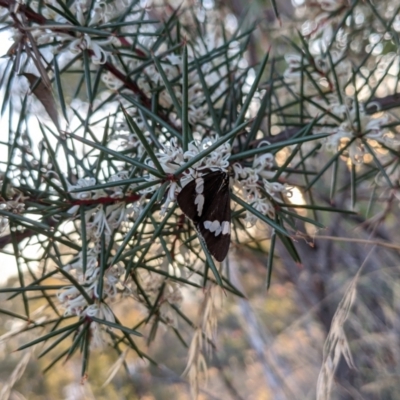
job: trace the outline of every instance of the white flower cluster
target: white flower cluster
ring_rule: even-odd
[[[318,54],[314,56],[303,56],[296,54],[286,54],[285,59],[288,66],[283,75],[286,83],[297,93],[302,93],[308,96],[317,96],[321,93],[328,93],[332,91],[334,87],[334,82],[336,78],[341,88],[347,83],[351,69],[350,62],[340,52],[334,51],[331,53],[332,63],[336,66],[333,72],[328,57]]]
[[[197,69],[188,73],[188,101],[189,105],[188,114],[189,123],[197,129],[200,133],[204,133],[203,124],[211,125],[212,121],[208,111],[208,107],[204,92]],[[228,71],[224,57],[215,57],[210,61],[201,64],[201,69],[203,74],[206,78],[208,88],[213,88],[209,95],[214,103],[228,88]],[[161,67],[167,79],[171,84],[173,94],[180,104],[182,101],[182,89],[183,79],[182,75],[183,61],[181,56],[174,54],[168,54],[160,60]],[[142,73],[135,77],[135,82],[146,97],[151,98],[155,89],[165,86],[162,75],[154,63],[145,67]],[[204,43],[198,40],[194,47],[193,51],[188,47],[188,64],[202,56],[206,55],[211,51],[223,45],[222,38],[217,39],[215,32],[210,32],[203,37]],[[168,90],[165,88],[158,93],[158,100],[160,105],[167,109],[175,105],[171,96]],[[102,79],[109,89],[114,90],[121,88],[121,81],[111,74],[105,74]],[[125,59],[130,71],[140,67],[140,61],[132,61],[132,59]],[[239,45],[235,42],[230,48],[229,54],[232,58],[239,53]],[[177,124],[181,124],[177,116],[175,116]],[[210,48],[206,47],[205,43],[209,44]],[[239,58],[235,60],[238,62]]]
[[[82,34],[79,38],[72,40],[69,46],[69,50],[74,54],[78,54],[87,49],[92,50],[93,54],[90,60],[95,64],[104,64],[111,53],[104,48],[112,44],[119,45],[119,42],[117,38],[110,36],[108,39],[100,41],[99,40],[95,41],[91,39],[90,35],[86,34]],[[65,36],[63,40],[66,40]]]
[[[274,163],[274,155],[267,153],[259,156],[255,156],[251,167],[243,167],[239,162],[232,165],[234,173],[231,181],[233,189],[259,212],[272,218],[276,215],[272,200],[278,200],[281,195],[290,195],[290,188],[278,182],[269,182],[276,175],[271,169]],[[185,153],[174,137],[164,145],[162,151],[155,153],[165,172],[173,175],[186,161],[191,159],[212,145],[219,138],[215,136],[214,138],[206,138],[201,141],[194,141],[190,143]],[[231,146],[226,142],[219,147],[198,161],[182,174],[180,181],[182,188],[191,181],[209,171],[229,171],[229,159],[231,155]],[[169,185],[166,200],[161,208],[161,215],[165,215],[170,203],[175,201],[180,188],[177,182],[171,181]],[[254,225],[258,218],[251,213],[247,211],[245,221],[250,226]],[[148,158],[147,163],[154,168],[152,160]],[[155,191],[153,187],[146,191]],[[260,145],[267,144],[263,141]],[[155,179],[151,175],[150,180]]]
[[[117,201],[112,204],[108,204],[106,208],[102,203],[94,208],[88,209],[85,214],[86,230],[87,236],[92,239],[98,240],[104,232],[107,243],[113,231],[118,228],[125,219],[130,210],[126,208],[126,203]],[[102,198],[118,199],[123,196],[123,186],[113,186],[108,189],[108,193],[101,189],[71,193],[72,197],[79,200],[94,200]],[[69,191],[82,188],[94,186],[97,181],[93,178],[86,178],[84,179],[79,179],[76,185],[69,185]],[[110,177],[109,182],[114,182],[128,178],[128,173],[124,170]],[[69,213],[73,215],[78,211],[80,205],[78,204],[70,208]]]
[[[351,76],[351,69],[348,61],[343,62],[341,53],[332,52],[332,62],[335,66],[335,78],[330,64],[327,58],[320,55],[315,56],[312,60],[303,58],[303,66],[312,70],[307,75],[302,67],[302,58],[298,55],[290,55],[286,56],[288,67],[284,74],[285,81],[296,91],[300,93],[302,81],[304,94],[313,98],[313,102],[304,102],[303,104],[310,118],[318,118],[318,125],[313,127],[313,134],[320,134],[328,133],[330,135],[324,141],[326,149],[336,152],[347,144],[347,152],[353,164],[359,164],[364,162],[364,155],[368,152],[364,144],[366,140],[373,147],[377,146],[376,142],[392,147],[397,146],[400,142],[394,138],[386,127],[389,121],[387,115],[378,117],[367,114],[361,103],[357,112],[353,97],[349,97],[344,89]],[[336,79],[336,85],[332,84]],[[341,92],[337,93],[337,87]],[[320,95],[324,92],[324,98]]]
[[[252,167],[243,167],[237,163],[233,164],[235,186],[239,190],[239,194],[254,208],[262,214],[274,219],[275,215],[275,209],[272,200],[283,200],[279,196],[285,195],[289,197],[291,196],[290,188],[285,185],[278,182],[270,182],[270,180],[275,174],[271,169],[274,163],[274,155],[267,153],[259,156],[255,156]],[[247,210],[245,221],[248,227],[255,225],[258,219],[254,214]],[[262,181],[262,186],[258,183]]]
[[[97,33],[91,34],[75,30],[73,34],[69,32],[74,30],[65,28],[71,23],[59,14],[64,12],[56,0],[50,0],[44,3],[35,1],[30,4],[34,10],[39,10],[40,6],[40,13],[50,21],[52,20],[57,23],[53,25],[49,24],[32,31],[32,35],[38,45],[54,43],[54,41],[59,42],[69,43],[68,46],[62,47],[62,51],[68,51],[73,54],[78,54],[87,49],[92,51],[91,60],[94,64],[104,64],[111,53],[109,50],[114,46],[120,47],[121,41],[110,31],[109,37],[105,36],[100,40]],[[112,21],[118,16],[124,13],[129,6],[130,8],[130,2],[125,0],[99,1],[92,2],[87,0],[75,0],[69,8],[69,12],[82,27],[95,27],[102,24],[106,24]],[[130,10],[130,15],[127,20],[137,20],[141,18],[142,9],[140,5],[136,5]],[[125,31],[129,32],[132,28],[126,26]],[[54,9],[59,9],[61,13],[54,12]],[[15,36],[19,35],[16,31]],[[60,47],[57,51],[61,51]]]
[[[87,250],[86,259],[86,270],[84,270],[85,265],[82,252],[80,252],[77,259],[73,262],[65,266],[64,270],[72,274],[77,281],[85,288],[85,291],[90,299],[97,299],[101,296],[98,292],[100,269],[98,264],[100,248],[99,243],[95,246]],[[74,286],[70,286],[62,289],[58,296],[65,309],[65,315],[76,315],[78,316],[87,315],[89,305],[84,295]],[[103,281],[103,291],[102,298],[115,299],[117,292],[117,286],[122,289],[120,278],[123,273],[123,269],[115,264],[107,269],[104,274]],[[91,309],[98,307],[100,310],[100,305],[91,305]]]
[[[164,144],[162,150],[156,153],[156,155],[165,173],[170,174],[174,174],[184,163],[205,150],[215,142],[218,138],[207,138],[200,141],[193,141],[189,144],[187,152],[183,152],[182,148],[178,143],[177,139],[173,138]],[[202,175],[205,170],[218,170],[227,171],[229,164],[228,160],[231,154],[231,146],[227,143],[225,143],[218,148],[201,159],[190,168],[182,173],[181,182],[183,187],[190,181]],[[161,215],[165,215],[170,203],[176,201],[177,194],[180,190],[178,183],[172,180],[169,185],[166,200],[161,208]],[[143,192],[152,192],[158,186],[153,186]],[[148,158],[147,165],[154,167],[153,161]],[[148,179],[153,181],[154,177],[150,175]]]
[[[153,63],[142,68],[143,61],[134,57],[126,57],[122,53],[121,58],[129,71],[141,71],[136,74],[132,72],[134,80],[143,95],[150,99],[157,91],[158,101],[161,106],[168,109],[176,105],[175,98],[178,103],[182,104],[182,93],[183,79],[182,75],[183,63],[182,56],[174,53],[165,55],[167,49],[164,44],[156,50],[154,55],[159,59],[160,67]],[[229,72],[226,61],[225,55],[210,57],[210,54],[217,53],[219,48],[223,48],[226,44],[223,39],[223,35],[217,30],[210,30],[207,23],[204,27],[205,31],[202,37],[194,40],[193,46],[187,46],[188,54],[188,63],[193,65],[194,61],[206,56],[209,60],[200,63],[200,68],[207,83],[211,100],[214,104],[229,88]],[[202,134],[206,131],[204,125],[212,126],[212,121],[208,108],[204,91],[197,69],[190,68],[188,75],[188,119],[193,128]],[[141,24],[135,24],[130,27],[130,34],[137,33],[137,40],[146,48],[151,48],[156,36],[146,35],[146,30],[153,33],[158,29],[155,25],[145,23]],[[239,69],[244,59],[239,56],[241,47],[239,41],[232,41],[227,51],[231,68],[236,65]],[[106,86],[113,91],[121,89],[122,83],[118,78],[111,73],[103,73],[102,79]],[[171,113],[169,118],[178,128],[181,123],[179,115]],[[163,74],[169,83],[168,90],[164,81]],[[139,26],[141,31],[135,31]],[[173,93],[169,92],[172,88]]]
[[[136,157],[140,159],[146,152],[145,148],[142,146],[142,142],[137,137],[136,133],[132,133],[129,128],[125,119],[123,119],[117,123],[115,128],[115,132],[110,139],[117,142],[118,150],[130,150],[134,153]],[[150,142],[148,127],[137,111],[137,110],[130,108],[130,116],[134,119],[136,124],[141,131],[147,138],[148,141]],[[111,73],[109,76],[113,76]]]
[[[108,304],[112,298],[106,297],[106,302],[96,301],[90,305],[87,300],[75,286],[70,286],[62,289],[58,294],[58,298],[65,310],[64,315],[74,315],[82,318],[87,317],[96,317],[114,323],[115,319],[112,311],[109,307]],[[96,347],[102,347],[106,341],[102,331],[102,325],[94,321],[90,321],[91,339],[91,346]],[[115,281],[117,281],[116,274],[117,271],[113,270],[105,274],[103,280],[107,287],[103,288],[103,293],[112,290],[116,290],[116,286]],[[91,282],[88,278],[88,287],[84,287],[88,296],[94,295],[98,285],[98,277],[93,276]],[[82,263],[79,267],[75,265],[75,271],[71,271],[79,278],[84,279],[89,273],[82,274]],[[95,269],[99,270],[98,265]],[[118,272],[122,275],[121,271]]]
[[[173,305],[179,308],[183,300],[183,296],[181,291],[181,287],[178,283],[164,277],[155,273],[150,273],[147,271],[143,271],[140,275],[142,283],[142,287],[148,298],[153,304],[159,298],[158,309],[159,315],[164,323],[169,326],[177,327],[177,323],[176,312],[170,307]],[[144,302],[140,293],[137,298],[139,302]],[[162,295],[159,299],[160,290],[162,290]]]
[[[7,188],[6,199],[3,199],[0,195],[0,210],[9,212],[15,214],[22,214],[25,209],[25,200],[29,197],[24,197],[23,194],[16,189],[11,187]],[[2,233],[9,227],[9,222],[8,217],[4,216],[0,216],[0,233]],[[0,189],[2,186],[4,182],[0,181]]]
[[[328,128],[331,134],[325,141],[325,147],[329,150],[337,152],[342,146],[347,145],[347,152],[353,164],[360,164],[364,162],[364,156],[370,152],[365,147],[365,142],[369,142],[372,146],[375,141],[384,144],[389,147],[393,147],[399,145],[400,141],[391,136],[390,131],[385,127],[388,123],[388,117],[384,115],[380,117],[373,117],[367,114],[364,109],[359,110],[358,115],[355,109],[342,105],[337,105],[332,107],[332,111],[335,115],[340,116],[343,122],[336,127]],[[327,132],[327,127],[313,130],[317,133]]]
[[[317,38],[322,39],[322,43],[327,43],[334,36],[337,24],[341,22],[343,15],[348,9],[350,6],[350,0],[305,0],[301,2],[292,2],[297,8],[296,13],[300,18],[303,17],[304,21],[301,28],[301,33],[308,39]],[[342,32],[336,33],[339,36]],[[310,45],[313,43],[310,40]]]
[[[321,8],[321,9],[325,11],[332,12],[336,11],[343,7],[348,7],[351,5],[349,0],[317,0],[317,2]]]
[[[58,298],[65,311],[65,315],[75,315],[81,317],[89,317],[94,316],[101,319],[105,319],[110,322],[115,322],[112,312],[108,305],[116,298],[118,290],[125,290],[122,280],[124,271],[122,267],[117,264],[108,266],[104,273],[103,277],[100,277],[100,268],[99,261],[104,250],[101,245],[101,239],[104,233],[106,246],[108,244],[114,231],[118,229],[131,211],[123,201],[116,201],[123,196],[123,186],[114,186],[107,189],[108,192],[100,189],[71,193],[72,197],[78,201],[98,200],[103,198],[116,199],[105,207],[102,203],[86,210],[84,220],[87,239],[86,261],[83,259],[84,253],[80,252],[75,261],[65,266],[64,270],[71,274],[86,292],[86,296],[74,286],[67,286],[58,292]],[[98,324],[92,321],[90,327],[93,339],[91,343],[95,346],[103,344],[102,327]],[[97,183],[93,177],[84,179],[79,179],[76,185],[69,185],[69,190],[92,187]],[[110,177],[109,182],[114,182],[128,178],[126,170],[121,172]],[[81,205],[75,205],[68,211],[72,214],[76,213]],[[102,278],[102,293],[97,292]],[[87,298],[94,300],[92,304],[88,303]],[[100,297],[107,302],[99,302]]]
[[[303,0],[292,2],[297,7],[296,14],[303,21],[301,32],[307,40],[309,49],[322,46],[326,50],[335,48],[346,49],[346,58],[352,59],[350,51],[360,56],[365,52],[374,55],[382,54],[385,47],[385,41],[390,40],[391,36],[399,29],[394,16],[397,12],[396,6],[389,0],[382,0],[374,4],[368,1],[338,0]],[[387,24],[388,30],[387,35],[381,32],[382,23]]]

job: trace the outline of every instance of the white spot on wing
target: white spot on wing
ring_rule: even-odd
[[[195,203],[197,206],[197,210],[198,216],[202,216],[201,215],[203,211],[204,201],[205,200],[203,195],[198,193],[195,199]]]
[[[220,229],[220,224],[218,220],[214,220],[211,225],[210,227],[210,231],[213,232],[217,230],[219,227]]]
[[[230,234],[230,222],[228,221],[223,221],[222,224],[222,234],[224,235],[226,234]]]
[[[222,228],[219,221],[217,220],[213,220],[215,221],[204,221],[204,227],[211,232],[215,232],[215,236],[217,236],[221,234],[222,230]]]
[[[198,178],[195,180],[196,184],[196,189],[195,189],[197,194],[202,194],[204,190],[204,179],[202,178]]]
[[[215,232],[215,235],[216,237],[221,234],[221,227],[218,221],[217,221],[219,225],[218,226],[218,227]]]

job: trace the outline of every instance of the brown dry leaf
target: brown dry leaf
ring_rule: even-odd
[[[60,129],[58,119],[58,112],[56,108],[56,104],[51,90],[49,87],[44,84],[42,80],[37,84],[36,83],[40,78],[33,74],[29,73],[22,73],[21,75],[25,76],[28,80],[30,84],[30,88],[37,98],[42,104],[53,122],[56,126],[58,130]]]

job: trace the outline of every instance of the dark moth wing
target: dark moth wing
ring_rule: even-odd
[[[195,203],[196,193],[196,184],[195,180],[190,181],[181,191],[178,195],[177,198],[178,205],[187,217],[194,221],[196,217],[197,213],[197,207]]]
[[[229,190],[229,175],[220,171],[215,171],[207,174],[202,177],[204,181],[204,188],[202,194],[205,198],[202,215],[198,215],[197,205],[195,203],[196,196],[200,193],[196,193],[196,180],[193,180],[186,185],[177,196],[177,201],[179,206],[186,216],[196,223],[201,219],[213,199],[221,189],[221,186],[225,181],[228,185]]]
[[[229,180],[229,175],[221,171],[215,171],[204,175],[202,179],[193,180],[186,185],[179,194],[177,198],[178,204],[182,210],[194,223],[209,251],[217,261],[222,261],[226,256],[228,252],[230,243],[230,222],[231,218]],[[203,198],[203,204],[201,208],[195,203],[199,196]]]
[[[196,226],[208,248],[209,252],[214,256],[216,260],[220,262],[224,260],[228,252],[230,244],[230,234],[231,214],[230,201],[229,176],[226,174],[226,178],[220,187],[218,192],[212,194],[210,204],[205,204],[203,216]],[[219,222],[219,229],[215,230],[209,227],[210,223],[218,224]]]

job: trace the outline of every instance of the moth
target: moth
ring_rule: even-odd
[[[182,189],[177,198],[178,205],[187,217],[192,220],[199,235],[206,245],[210,253],[218,261],[223,261],[228,253],[230,243],[231,221],[229,174],[223,171],[212,171],[191,181]]]

